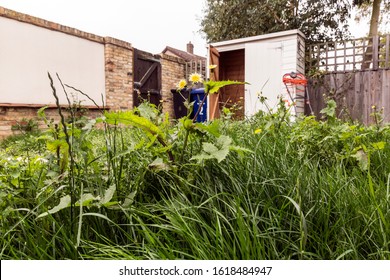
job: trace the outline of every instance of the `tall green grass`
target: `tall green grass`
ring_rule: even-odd
[[[60,130],[56,135],[52,130],[37,136],[25,137],[1,142],[0,155],[1,259],[386,259],[390,259],[390,127],[366,127],[337,120],[318,121],[310,117],[291,122],[281,113],[272,115],[259,115],[244,121],[221,120],[211,129],[193,131],[186,140],[181,122],[163,128],[175,161],[171,163],[165,149],[139,128],[105,123],[104,129],[94,129],[89,121],[83,120],[68,131],[74,165],[70,167],[68,149]],[[208,159],[198,161],[190,158],[201,153],[203,142],[214,143],[218,134],[230,136],[234,145],[245,149],[242,153],[232,148],[224,160]],[[70,192],[69,182],[73,182],[75,199],[72,206],[42,217],[38,217],[58,204],[61,198]],[[96,199],[77,205],[77,200],[87,194],[93,195]],[[157,114],[148,119],[161,126]],[[108,201],[102,202],[110,190],[115,190]],[[185,141],[186,151],[181,150]]]

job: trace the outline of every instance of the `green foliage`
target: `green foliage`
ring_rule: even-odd
[[[208,42],[214,42],[228,40],[294,29],[300,29],[305,35],[308,42],[314,42],[345,39],[348,35],[348,24],[351,8],[349,1],[319,1],[315,0],[301,1],[292,1],[286,0],[268,1],[258,0],[254,1],[232,0],[214,1],[216,0],[207,0],[204,15],[201,22],[202,30],[206,35]]]
[[[22,120],[17,122],[17,124],[11,126],[12,131],[13,130],[17,130],[25,133],[29,133],[34,132],[38,130],[38,124],[36,120],[34,119],[29,119],[23,118]]]
[[[288,109],[284,105],[269,113],[260,112],[250,119],[235,121],[225,118],[206,123],[195,123],[188,116],[173,124],[167,116],[148,104],[127,112],[110,112],[95,120],[84,120],[76,126],[74,121],[57,124],[47,122],[48,130],[42,134],[9,139],[0,144],[0,259],[249,259],[390,259],[390,164],[390,126],[382,124],[366,127],[360,124],[343,122],[335,117],[333,105],[330,101],[324,112],[326,118],[317,120],[314,116],[292,118]],[[68,140],[63,130],[67,126]],[[39,113],[45,117],[43,108]]]
[[[223,87],[231,85],[234,85],[249,84],[245,82],[233,81],[228,80],[222,81],[216,81],[210,80],[204,83],[205,93],[213,94],[216,93]]]

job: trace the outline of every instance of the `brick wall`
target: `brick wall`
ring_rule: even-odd
[[[105,106],[112,110],[125,110],[133,108],[133,67],[134,49],[130,43],[109,37],[103,37],[89,33],[42,19],[0,7],[0,17],[2,17],[37,26],[95,42],[102,44],[104,47],[105,91]],[[174,115],[173,104],[173,96],[170,90],[175,88],[178,82],[185,77],[186,64],[184,60],[177,57],[164,54],[160,54],[161,69],[163,112],[168,112],[172,119]],[[41,128],[45,127],[44,123],[37,118],[37,110],[47,104],[9,104],[3,103],[0,97],[0,138],[17,133],[15,129],[22,121],[22,119],[28,120],[32,119],[37,120]],[[59,119],[57,109],[53,107],[46,110],[48,116],[57,122]],[[98,114],[98,110],[90,108],[89,113],[93,116]]]
[[[113,110],[125,110],[133,107],[133,55],[134,51],[130,43],[118,40],[110,37],[105,37],[105,61],[106,105]]]
[[[162,71],[162,90],[163,112],[168,112],[171,118],[175,117],[174,116],[173,101],[173,95],[172,97],[171,89],[177,88],[177,85],[180,80],[185,78],[185,66],[186,64],[184,60],[176,57],[170,56],[165,54],[161,54],[160,59]]]
[[[40,107],[44,107],[44,105],[38,106],[40,105],[28,106],[20,105],[6,106],[2,105],[0,108],[0,139],[4,138],[8,136],[15,135],[22,133],[23,129],[18,128],[26,124],[27,122],[31,120],[38,125],[37,129],[46,129],[47,127],[43,119],[39,118],[37,114],[37,109],[38,111]],[[47,119],[51,121],[51,120],[57,123],[60,121],[60,116],[56,107],[53,106],[45,109],[45,114]],[[96,117],[100,115],[100,111],[93,108],[89,108],[86,113],[91,117]],[[64,107],[63,112],[65,117],[69,115],[66,109]]]
[[[0,7],[0,17],[6,18],[33,25],[62,33],[102,44],[104,46],[105,92],[105,106],[112,110],[120,110],[132,108],[133,104],[132,100],[133,86],[133,80],[132,76],[133,68],[133,49],[130,43],[109,37],[103,37],[39,18]],[[32,119],[38,121],[40,127],[45,128],[45,124],[37,119],[37,110],[47,104],[15,104],[3,103],[0,97],[0,138],[19,133],[15,128],[22,123],[23,119],[28,120]],[[50,108],[46,110],[48,116],[56,121],[60,119],[56,108]],[[87,114],[94,116],[98,114],[98,110],[91,108]]]

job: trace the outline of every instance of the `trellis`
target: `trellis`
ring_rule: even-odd
[[[307,47],[306,58],[306,64],[307,70],[315,69],[320,71],[331,72],[367,70],[390,69],[390,34],[384,35],[363,38],[336,42],[328,42],[310,45]]]
[[[206,59],[202,59],[197,60],[192,60],[186,63],[186,78],[188,79],[191,74],[196,72],[197,73],[201,74],[203,79],[206,79],[206,63],[207,65]]]

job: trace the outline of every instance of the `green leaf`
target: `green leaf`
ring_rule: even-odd
[[[158,135],[159,138],[164,139],[165,139],[165,135],[164,134],[159,127],[155,125],[152,121],[144,117],[139,116],[137,115],[132,111],[122,111],[120,112],[107,112],[105,113],[106,121],[108,124],[121,124],[132,125],[136,127],[140,128],[146,132],[149,136],[153,136]]]
[[[384,141],[380,142],[377,142],[372,144],[372,147],[376,150],[383,150],[385,148],[386,142],[382,142]]]
[[[322,114],[324,114],[329,118],[335,118],[336,116],[336,108],[337,106],[335,101],[333,100],[328,100],[327,102],[327,106],[319,112]]]
[[[146,102],[142,102],[137,108],[137,109],[142,117],[144,117],[150,120],[153,120],[157,118],[158,114],[159,113],[157,109],[150,104]]]
[[[54,207],[46,212],[41,214],[36,219],[44,217],[50,214],[53,214],[62,210],[70,206],[71,204],[71,199],[70,195],[63,196],[60,200],[59,204]]]
[[[151,163],[150,163],[148,167],[152,170],[157,171],[166,171],[170,169],[168,164],[164,163],[163,159],[161,158],[157,158]]]
[[[94,200],[99,200],[99,197],[96,197],[91,194],[92,193],[87,193],[83,194],[79,201],[77,201],[75,205],[78,206],[81,204],[83,205],[81,206],[90,206]]]
[[[122,205],[123,208],[127,208],[133,204],[134,203],[134,199],[137,193],[137,191],[134,191],[130,193],[125,199],[125,200]]]
[[[215,144],[215,145],[207,142],[202,144],[202,153],[199,155],[194,156],[190,159],[199,161],[200,162],[204,160],[211,159],[216,159],[219,163],[224,160],[227,156],[229,152],[230,145],[232,141],[232,140],[229,136],[221,135],[217,140]]]
[[[224,81],[215,81],[211,80],[204,83],[205,93],[207,93],[212,94],[218,92],[218,90],[226,86],[231,85],[237,85],[248,84],[247,82],[231,81],[230,80]]]
[[[355,154],[352,155],[352,157],[356,159],[359,163],[360,166],[362,170],[368,170],[368,157],[366,153],[362,149],[358,149]]]
[[[49,106],[45,106],[41,108],[37,111],[37,113],[40,118],[44,118],[46,117],[45,112],[45,111],[48,107]]]
[[[195,123],[195,125],[196,129],[203,132],[207,132],[212,135],[216,137],[220,137],[220,121],[221,120],[217,119],[212,122],[208,124],[200,123]]]
[[[116,190],[116,186],[115,185],[111,185],[105,192],[104,196],[103,197],[100,201],[100,204],[106,206],[106,204],[108,204],[111,200],[112,199],[114,194]]]

